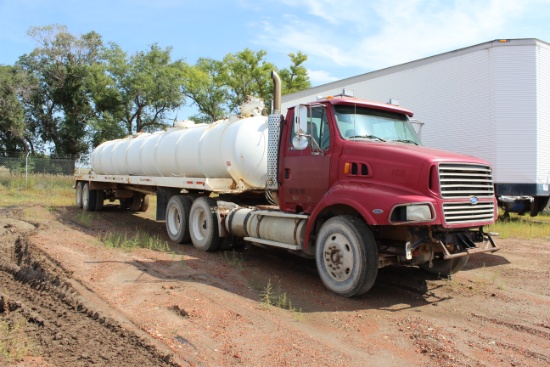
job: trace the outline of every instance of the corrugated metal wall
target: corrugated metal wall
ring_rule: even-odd
[[[318,87],[292,95],[283,97],[283,110],[292,105],[309,102],[318,95],[339,94],[344,86],[354,90],[356,97],[386,102],[391,98],[397,98],[402,106],[413,110],[416,118],[425,123],[421,133],[422,140],[425,145],[476,156],[488,160],[493,165],[495,182],[508,183],[541,183],[541,172],[549,173],[550,155],[550,127],[548,121],[550,110],[550,55],[549,46],[534,39],[510,40],[505,43],[494,41],[366,74]]]
[[[547,45],[539,45],[537,52],[538,59],[537,70],[538,75],[537,82],[537,147],[538,154],[537,157],[537,183],[545,185],[550,185],[550,47]]]

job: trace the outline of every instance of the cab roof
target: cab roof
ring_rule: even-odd
[[[368,108],[372,108],[382,110],[404,114],[412,118],[413,114],[411,110],[395,105],[367,100],[344,96],[329,96],[316,101],[316,103],[329,103],[333,105],[356,105]]]

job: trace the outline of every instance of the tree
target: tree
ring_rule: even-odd
[[[154,131],[165,127],[169,122],[168,113],[177,109],[184,103],[184,95],[181,89],[184,79],[185,64],[182,60],[171,61],[171,48],[161,49],[156,43],[146,52],[138,52],[130,57],[117,45],[113,43],[104,52],[104,64],[94,66],[92,76],[89,81],[89,87],[94,99],[96,109],[98,116],[95,120],[95,128],[94,145],[109,136],[102,135],[102,127],[113,125],[117,133],[123,131],[127,134],[143,131]]]
[[[40,44],[30,55],[23,55],[17,63],[36,81],[37,87],[29,97],[24,99],[27,121],[27,127],[31,133],[36,134],[44,144],[53,145],[53,154],[75,156],[88,151],[86,140],[86,133],[87,121],[92,117],[94,113],[86,84],[90,66],[99,61],[102,39],[97,33],[91,32],[79,37],[72,36],[64,26],[56,25],[52,26],[30,28],[28,34]]]
[[[31,82],[25,73],[17,67],[5,65],[0,65],[0,150],[7,152],[25,152],[33,150],[33,145],[26,130],[24,106],[21,99],[29,96],[32,90]]]
[[[266,103],[272,99],[273,86],[270,74],[272,70],[278,70],[274,64],[265,60],[266,52],[262,50],[254,52],[246,48],[244,51],[234,54],[228,54],[220,61],[203,58],[199,59],[195,65],[187,66],[185,74],[185,83],[183,87],[184,93],[199,109],[199,115],[191,117],[196,121],[211,122],[223,118],[230,114],[236,114],[240,105],[247,100],[248,96],[261,97]],[[283,93],[290,93],[309,88],[310,84],[306,69],[302,64],[308,59],[305,54],[299,52],[295,54],[289,54],[292,63],[289,69],[281,69],[280,73],[283,85]]]
[[[224,84],[224,79],[222,75],[224,71],[223,63],[209,58],[200,58],[194,66],[187,65],[185,69],[185,77],[183,90],[184,94],[192,100],[197,106],[201,114],[189,118],[197,122],[210,122],[219,120],[227,116],[229,111],[226,104],[229,99],[229,94]]]
[[[289,69],[284,69],[280,70],[280,75],[282,83],[282,94],[288,94],[293,93],[310,88],[311,84],[309,78],[307,74],[307,69],[303,65],[307,59],[307,56],[301,52],[299,52],[296,54],[291,53],[287,56],[289,56],[292,62]]]

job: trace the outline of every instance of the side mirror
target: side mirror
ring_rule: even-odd
[[[292,142],[294,149],[299,150],[304,150],[308,146],[307,131],[307,121],[308,109],[306,105],[300,105],[295,107],[294,121],[293,122],[294,136]]]

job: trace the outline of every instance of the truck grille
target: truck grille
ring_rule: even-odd
[[[494,191],[491,168],[485,165],[453,163],[439,163],[439,170],[440,192],[442,198],[465,198],[476,197],[481,198],[494,196]]]
[[[474,222],[492,221],[494,218],[494,201],[479,201],[478,198],[490,198],[494,197],[494,190],[491,167],[485,165],[454,163],[440,163],[439,168],[440,192],[443,199],[455,199],[474,198],[472,201],[450,202],[443,204],[443,211],[446,223],[450,224]]]
[[[493,221],[494,217],[494,203],[492,202],[479,202],[474,205],[468,202],[456,203],[443,203],[443,211],[446,223],[451,224],[484,221]]]

